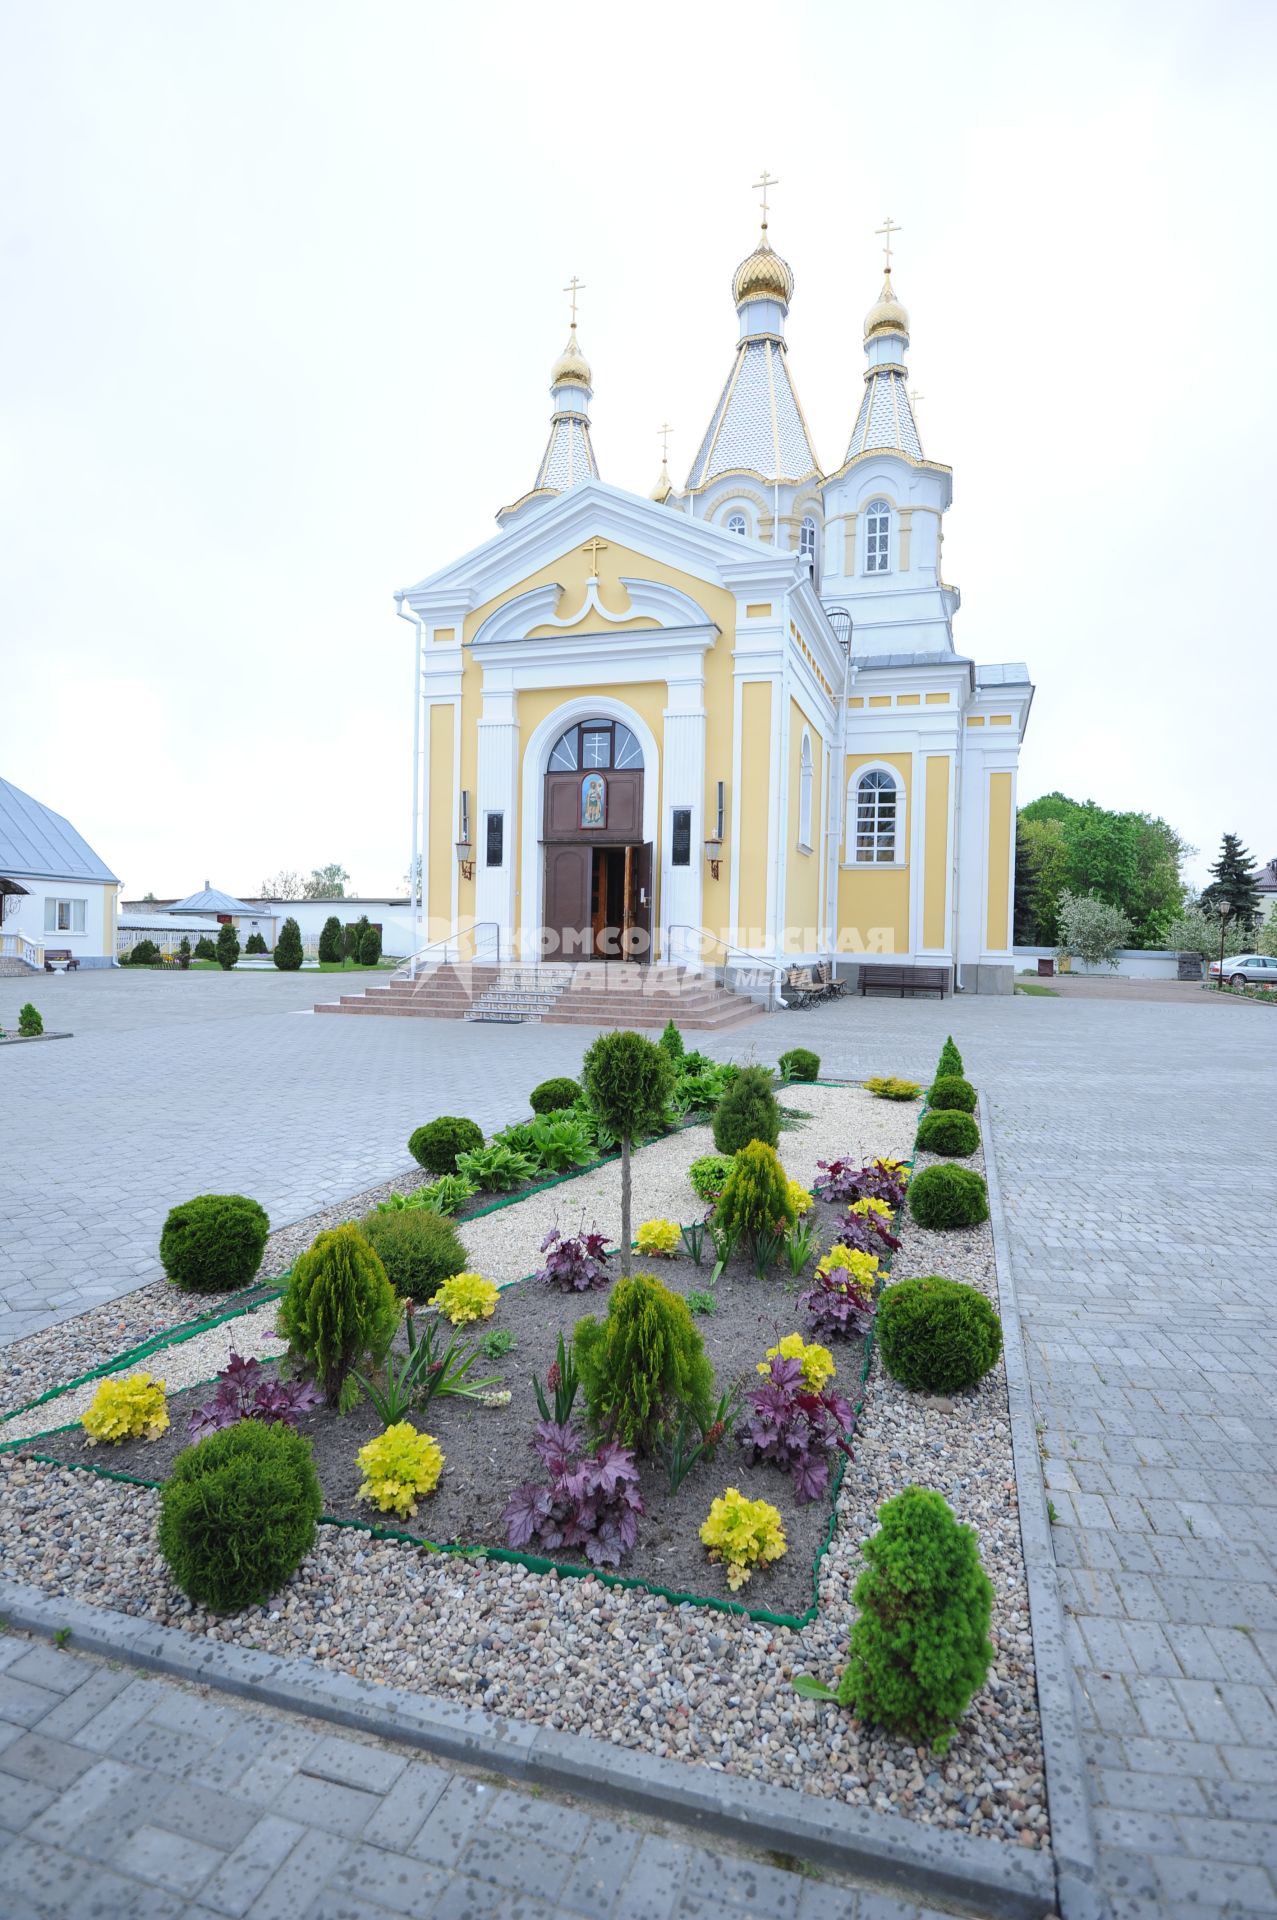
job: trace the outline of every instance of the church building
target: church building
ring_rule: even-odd
[[[795,276],[769,242],[765,202],[761,238],[731,282],[740,335],[684,486],[673,486],[666,467],[647,498],[602,479],[591,443],[592,376],[575,327],[552,371],[550,434],[532,487],[499,512],[496,537],[396,596],[402,616],[416,621],[419,666],[414,834],[423,872],[420,946],[454,937],[462,953],[492,950],[524,962],[627,958],[728,970],[750,962],[832,963],[842,976],[888,959],[949,968],[964,991],[1011,992],[1016,767],[1033,691],[1024,664],[978,665],[953,643],[959,592],[942,578],[943,519],[952,499],[952,470],[924,454],[908,389],[909,316],[893,290],[889,251],[882,291],[864,320],[865,381],[840,465],[823,472],[802,411],[784,336]]]

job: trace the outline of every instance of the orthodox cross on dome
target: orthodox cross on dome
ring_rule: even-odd
[[[893,233],[897,233],[903,229],[894,223],[890,216],[885,216],[884,226],[875,230],[875,234],[885,236],[884,251],[884,258],[885,270],[889,274],[891,270],[891,241]]]
[[[919,404],[926,397],[915,389],[909,391],[909,400],[916,417],[916,415]]]
[[[674,429],[670,423],[663,423],[657,430],[663,441],[662,456],[663,466],[668,463],[668,436]]]
[[[571,328],[575,332],[577,321],[577,293],[586,284],[581,282],[575,274],[563,291],[569,292],[571,299]]]
[[[771,176],[768,170],[764,169],[758,182],[753,183],[753,190],[761,190],[762,196],[761,204],[762,226],[763,234],[767,232],[769,207],[768,198],[769,187],[779,184],[779,180]]]
[[[598,579],[598,553],[607,549],[607,543],[595,536],[591,541],[585,544],[582,550],[590,554],[591,558],[591,579]]]

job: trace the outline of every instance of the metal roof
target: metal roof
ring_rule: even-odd
[[[854,646],[854,629],[852,663],[858,674],[880,668],[902,668],[937,666],[973,665],[969,657],[946,651],[876,653],[857,651]]]
[[[118,880],[75,829],[70,822],[6,780],[0,779],[0,868],[13,877],[33,877],[118,884]]]
[[[192,914],[260,916],[260,908],[248,904],[219,890],[207,888],[176,902],[165,911],[169,914]]]
[[[1027,665],[1023,663],[1004,663],[977,666],[975,675],[977,686],[1014,686],[1031,684]]]

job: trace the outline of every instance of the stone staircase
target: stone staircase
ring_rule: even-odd
[[[0,956],[0,977],[8,978],[19,977],[29,977],[41,971],[21,958],[10,956]]]
[[[447,963],[412,980],[396,979],[315,1007],[315,1013],[461,1019],[490,1024],[553,1023],[615,1028],[663,1028],[671,1018],[680,1028],[713,1031],[735,1028],[757,1016],[763,1008],[701,974],[680,966],[640,966],[619,962],[588,962],[577,965],[503,966]]]

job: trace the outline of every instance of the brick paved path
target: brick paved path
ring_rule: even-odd
[[[0,1638],[0,1915],[5,1920],[385,1920],[388,1914],[443,1920],[943,1920],[941,1915],[888,1893],[799,1875],[753,1857],[699,1845],[652,1823],[602,1817],[583,1807],[434,1764],[410,1751],[15,1636]]]

